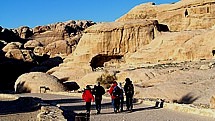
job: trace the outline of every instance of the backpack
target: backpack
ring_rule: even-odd
[[[121,92],[120,90],[122,90],[117,86],[115,86],[113,90],[112,96],[113,95],[115,97],[119,97]]]
[[[134,91],[133,84],[129,84],[128,83],[127,88],[125,93],[129,95],[133,95]]]
[[[103,87],[101,86],[95,86],[93,90],[93,94],[96,95],[101,96],[105,94],[105,91]]]

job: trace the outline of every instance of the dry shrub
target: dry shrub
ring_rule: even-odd
[[[111,84],[117,79],[115,75],[116,74],[111,74],[107,71],[105,71],[98,79],[97,77],[97,82],[101,82],[99,83],[104,86],[104,88],[108,89],[109,87],[110,89]]]

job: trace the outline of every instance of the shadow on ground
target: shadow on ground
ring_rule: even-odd
[[[196,101],[199,97],[198,95],[197,97],[195,96],[193,95],[195,94],[189,93],[187,94],[182,97],[181,98],[181,99],[177,101],[178,100],[174,100],[174,102],[176,102],[180,104],[191,104]]]
[[[35,111],[40,110],[41,106],[56,106],[60,104],[60,107],[59,107],[63,112],[63,116],[69,121],[73,121],[75,120],[75,116],[79,113],[77,112],[84,113],[85,113],[86,109],[85,108],[85,102],[80,98],[71,98],[63,99],[65,98],[60,99],[48,100],[44,100],[40,98],[32,97],[20,97],[19,99],[11,101],[0,101],[0,115],[14,114],[18,113],[31,112]],[[134,107],[133,112],[145,110],[159,109],[156,107],[145,107],[135,108],[138,104],[135,100],[134,103]],[[109,101],[108,103],[107,101],[104,103],[102,103],[102,110],[105,109],[111,109],[113,108],[111,102]],[[95,103],[92,103],[92,108],[90,109],[95,111],[96,110]],[[111,111],[113,112],[102,112],[101,115],[108,114],[112,114],[115,112]],[[124,111],[120,113],[131,113],[128,111]],[[125,105],[124,103],[124,107],[125,109]],[[90,114],[93,115],[95,114]]]
[[[32,112],[40,109],[40,106],[38,102],[42,102],[41,101],[39,98],[27,97],[23,97],[16,100],[8,101],[0,101],[0,115],[14,114],[17,113]]]

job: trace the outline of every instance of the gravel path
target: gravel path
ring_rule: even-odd
[[[38,119],[36,118],[38,113],[39,113],[39,110],[36,111],[28,112],[20,113],[8,114],[0,115],[0,121],[35,121]]]
[[[184,113],[166,109],[165,108],[159,109],[157,109],[153,107],[141,104],[138,104],[134,105],[134,111],[132,112],[127,112],[127,111],[115,114],[113,111],[110,101],[110,99],[104,99],[103,101],[101,114],[97,115],[96,112],[94,104],[93,102],[93,105],[90,117],[91,121],[214,121],[215,119],[208,117],[201,116],[197,115]],[[47,94],[24,94],[20,96],[30,96],[42,98],[42,100],[46,102],[47,103],[51,103],[52,105],[56,105],[65,111],[65,116],[67,116],[68,121],[73,121],[74,119],[74,114],[76,113],[85,112],[85,104],[81,99],[80,97],[74,97],[61,95]],[[6,121],[10,120],[19,121],[27,121],[27,120],[31,121],[35,120],[34,116],[38,112],[36,111],[32,112],[18,113],[6,115],[0,115],[0,121]],[[9,118],[12,117],[12,119]],[[18,120],[13,120],[16,119]]]
[[[94,114],[97,112],[93,111],[92,110],[91,120],[94,121],[214,121],[215,119],[210,118],[197,115],[183,113],[165,109],[156,109],[153,107],[148,106],[144,105],[140,104],[142,105],[137,105],[134,107],[134,111],[130,113],[131,112],[125,112],[114,114],[112,109],[106,109],[102,110],[102,114],[98,115]]]

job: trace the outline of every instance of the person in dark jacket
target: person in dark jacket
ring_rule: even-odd
[[[120,111],[123,112],[123,108],[124,100],[124,90],[122,86],[122,85],[121,81],[118,86],[119,86],[120,90],[120,96],[119,94],[120,102]]]
[[[132,104],[134,92],[134,87],[131,80],[128,78],[126,78],[125,81],[126,82],[124,86],[124,89],[126,97],[126,104],[127,110],[128,110],[132,111],[133,107],[133,102]]]
[[[117,86],[117,82],[115,81],[114,81],[109,90],[109,94],[111,95],[112,103],[114,109],[114,113],[120,112],[119,111],[119,104],[120,102],[119,95],[115,95],[115,92],[117,93],[119,92],[117,92],[116,91],[116,89],[120,87]]]
[[[100,82],[96,83],[99,85],[96,86],[95,84],[93,91],[94,96],[95,94],[95,102],[96,106],[97,114],[100,114],[101,110],[101,106],[102,96],[103,95],[105,94],[105,90],[104,89],[100,84]]]
[[[82,99],[86,102],[86,112],[89,113],[90,113],[91,106],[91,102],[94,101],[94,96],[92,94],[91,89],[89,85],[87,85],[85,90],[84,91],[82,95]]]

